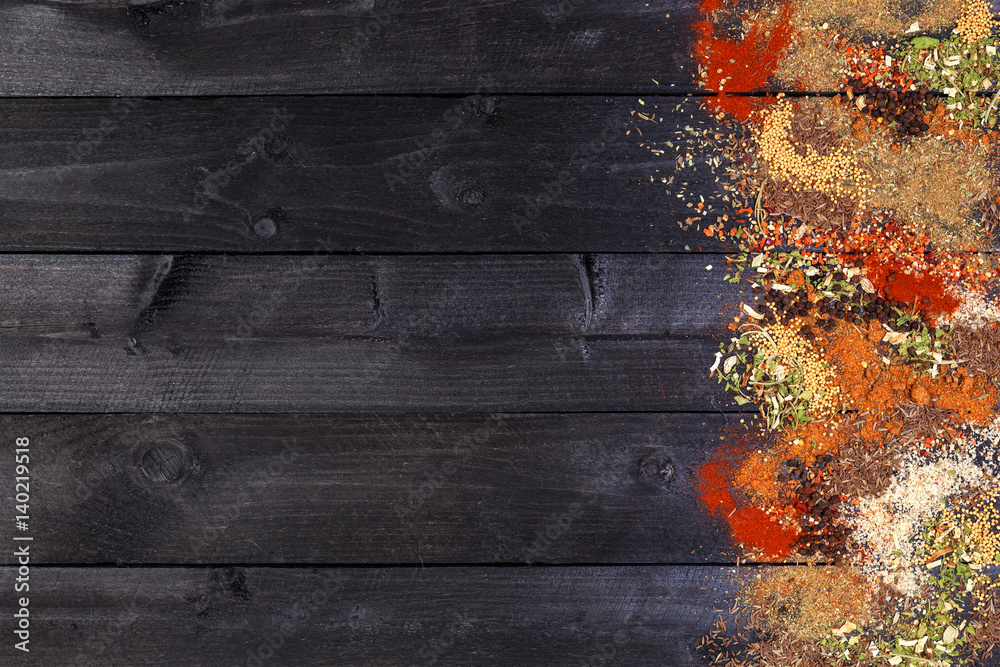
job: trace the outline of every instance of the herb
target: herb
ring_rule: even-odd
[[[768,429],[775,429],[784,425],[796,429],[810,421],[809,403],[814,397],[814,392],[805,387],[805,372],[802,362],[794,356],[781,354],[775,341],[765,329],[755,324],[748,324],[743,327],[746,333],[738,338],[732,338],[730,343],[721,345],[720,358],[725,357],[718,379],[719,384],[725,382],[727,390],[736,393],[735,400],[738,405],[745,405],[751,402],[756,403]]]
[[[1000,109],[990,102],[993,96],[983,96],[981,92],[995,89],[1000,78],[1000,60],[997,56],[997,39],[990,36],[968,44],[962,35],[954,34],[944,40],[938,40],[927,37],[917,37],[900,46],[897,55],[901,62],[901,66],[917,83],[942,92],[948,97],[946,107],[956,119],[967,125],[995,127]]]

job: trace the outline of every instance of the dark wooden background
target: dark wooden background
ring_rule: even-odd
[[[14,547],[2,549],[0,665],[696,665],[698,640],[724,607],[736,573],[723,527],[697,510],[691,474],[741,416],[706,373],[738,289],[723,283],[723,246],[682,225],[701,195],[721,215],[725,206],[707,163],[714,153],[694,133],[713,121],[699,110],[689,55],[694,2],[602,0],[6,0],[0,7],[0,436],[3,447],[4,544],[12,545],[14,439],[32,439],[31,653],[13,650]],[[654,155],[640,143],[672,141],[666,155]],[[634,111],[656,111],[657,123],[636,118]]]

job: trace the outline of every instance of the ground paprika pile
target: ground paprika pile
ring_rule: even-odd
[[[694,52],[702,71],[701,85],[720,94],[706,101],[709,107],[716,111],[729,113],[741,121],[745,121],[753,110],[768,102],[767,98],[733,96],[728,93],[748,92],[764,88],[791,44],[793,29],[790,23],[793,8],[788,1],[780,5],[773,25],[768,28],[755,22],[742,40],[732,40],[718,34],[719,29],[710,16],[728,6],[727,0],[702,0],[699,6],[700,19],[692,25],[698,40]]]
[[[960,304],[959,300],[946,292],[944,282],[941,278],[927,273],[921,274],[913,274],[905,273],[902,266],[892,261],[868,260],[865,264],[865,274],[876,289],[888,299],[904,302],[912,306],[915,304],[917,309],[926,312],[928,320],[933,324],[937,318],[952,313]]]
[[[796,530],[783,527],[767,513],[740,497],[734,488],[733,479],[740,462],[748,454],[745,445],[735,442],[722,445],[696,472],[695,487],[700,504],[711,513],[724,519],[728,525],[735,543],[742,544],[746,553],[751,554],[758,553],[768,560],[779,561],[786,559],[791,553],[793,545],[799,537]]]

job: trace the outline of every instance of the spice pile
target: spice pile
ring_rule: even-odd
[[[694,50],[700,86],[717,94],[702,101],[716,124],[705,138],[719,153],[706,160],[726,192],[700,199],[695,216],[681,224],[733,245],[725,279],[747,290],[710,371],[740,405],[756,409],[746,431],[730,434],[696,473],[695,488],[705,510],[727,526],[743,561],[799,563],[801,567],[755,568],[745,576],[728,624],[722,617],[700,646],[712,664],[787,666],[996,664],[1000,657],[1000,602],[995,574],[1000,563],[1000,513],[995,476],[1000,474],[1000,304],[994,247],[1000,226],[1000,189],[995,168],[1000,147],[1000,34],[985,0],[902,4],[885,0],[779,0],[755,3],[701,0]],[[780,89],[827,91],[823,96],[741,94]]]

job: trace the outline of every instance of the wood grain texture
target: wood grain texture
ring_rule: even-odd
[[[693,475],[725,432],[739,427],[738,416],[630,414],[418,416],[195,415],[7,416],[0,418],[0,441],[12,444],[17,437],[31,438],[33,562],[52,564],[289,564],[324,565],[482,563],[729,563],[735,556],[726,527],[702,510],[695,499]],[[3,492],[7,506],[15,506],[12,486]],[[8,552],[0,558],[4,564],[17,564]]]
[[[302,93],[468,93],[487,83],[494,91],[632,93],[654,91],[653,78],[682,90],[693,88],[689,26],[695,12],[691,3],[674,0],[647,5],[609,0],[504,2],[495,0],[378,0],[365,2],[257,0],[140,1],[108,0],[13,0],[0,7],[0,59],[5,63],[5,76],[0,79],[0,95],[44,96],[139,95],[246,95]]]
[[[716,210],[700,219],[711,222],[726,211],[721,188],[706,164],[714,153],[694,131],[715,126],[694,98],[672,97],[613,97],[472,95],[465,97],[307,97],[184,99],[1,99],[0,156],[0,251],[309,252],[486,252],[498,251],[677,252],[723,249],[719,242],[677,224],[697,215],[699,197]],[[639,144],[656,140],[667,153],[658,157]],[[636,109],[655,115],[655,123],[632,115]]]
[[[355,256],[178,256],[0,255],[1,332],[0,363],[10,370],[0,390],[0,410],[24,412],[108,412],[557,411],[712,411],[732,404],[707,373],[723,333],[724,308],[739,292],[721,285],[722,259],[697,255],[599,255]]]
[[[704,664],[695,646],[717,617],[712,606],[722,609],[737,574],[730,568],[684,567],[305,569],[231,568],[33,569],[31,575],[31,654],[20,654],[6,641],[0,651],[8,664],[76,667],[80,665],[283,665],[600,665],[685,667]],[[10,638],[13,617],[10,596],[3,596],[1,629]],[[0,568],[0,584],[11,590],[15,568]]]

